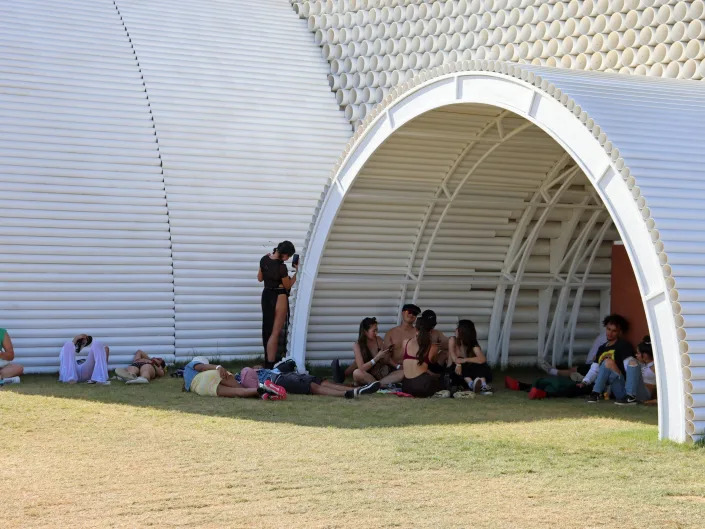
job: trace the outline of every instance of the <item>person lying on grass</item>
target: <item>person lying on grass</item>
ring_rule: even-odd
[[[222,366],[210,364],[208,359],[203,357],[196,357],[184,367],[184,382],[183,391],[192,392],[202,396],[224,397],[259,398],[266,400],[282,400],[286,398],[286,390],[270,381],[266,381],[251,388],[247,388],[238,383],[233,375]]]
[[[480,393],[484,395],[490,395],[494,392],[489,384],[492,380],[492,373],[477,339],[477,333],[474,324],[471,320],[464,319],[459,321],[454,336],[449,339],[449,352],[451,361],[454,365],[452,374],[453,382],[460,385],[466,385],[475,393]]]
[[[167,370],[165,362],[162,358],[157,357],[151,358],[148,354],[141,350],[137,350],[134,356],[133,361],[127,368],[119,368],[115,370],[116,376],[124,381],[128,384],[147,384],[151,380],[165,376]]]
[[[568,398],[583,396],[590,393],[590,387],[578,384],[568,377],[556,376],[549,376],[537,378],[531,384],[520,381],[509,376],[505,376],[505,386],[511,390],[528,392],[528,398],[534,400],[534,399],[555,398],[559,397]]]
[[[109,347],[104,345],[98,340],[87,334],[80,334],[65,343],[59,355],[60,371],[59,381],[72,384],[79,382],[86,382],[90,384],[109,385],[108,376],[108,369]],[[76,356],[86,347],[90,347],[87,358],[82,363],[76,360]]]
[[[0,327],[0,385],[12,383],[20,383],[20,377],[24,371],[23,366],[13,361],[15,356],[13,345],[10,337],[6,329]]]
[[[240,381],[243,387],[251,387],[272,382],[284,388],[287,393],[341,397],[348,399],[356,398],[362,395],[374,393],[380,389],[380,381],[375,381],[360,387],[353,387],[333,382],[314,376],[295,372],[295,364],[292,360],[293,368],[287,366],[290,372],[283,373],[276,369],[272,370],[255,367],[246,367],[239,374]]]

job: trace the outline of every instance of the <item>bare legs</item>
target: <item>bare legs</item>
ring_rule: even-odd
[[[375,377],[369,373],[356,368],[353,372],[353,378],[356,384],[361,385],[365,385],[376,381]],[[384,387],[390,384],[399,383],[404,379],[403,370],[400,369],[393,372],[379,380],[381,386]]]
[[[24,371],[23,365],[11,363],[0,369],[0,378],[4,379],[22,375]]]
[[[286,321],[288,305],[288,297],[284,294],[280,294],[277,298],[274,321],[271,334],[267,342],[266,351],[266,361],[272,363],[276,361],[276,356],[278,349],[279,337]]]

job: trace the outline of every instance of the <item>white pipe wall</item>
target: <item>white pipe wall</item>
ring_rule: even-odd
[[[583,70],[605,71],[683,79],[703,80],[703,55],[705,32],[705,0],[635,1],[628,2],[557,0],[548,3],[541,0],[476,1],[470,0],[443,0],[434,2],[386,0],[370,2],[339,2],[290,0],[295,11],[308,22],[309,29],[316,34],[316,43],[323,46],[323,56],[330,62],[339,59],[330,44],[339,41],[341,33],[348,39],[349,55],[353,60],[364,54],[369,60],[352,63],[348,72],[366,74],[371,64],[382,65],[387,73],[426,69],[461,60],[488,59]],[[372,100],[343,98],[344,105],[358,106],[379,103]],[[388,74],[386,83],[379,85],[385,95],[395,85]],[[347,114],[355,126],[363,113],[352,109]],[[450,51],[459,54],[450,58]],[[422,57],[411,57],[419,52]]]

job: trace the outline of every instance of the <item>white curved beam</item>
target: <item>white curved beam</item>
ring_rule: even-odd
[[[375,108],[356,133],[346,152],[324,199],[309,239],[303,264],[292,331],[291,350],[301,366],[305,358],[307,326],[316,278],[327,239],[345,195],[365,163],[386,139],[405,123],[430,110],[457,103],[480,103],[507,109],[536,124],[570,154],[594,186],[613,219],[631,259],[645,306],[657,358],[657,375],[659,387],[659,424],[661,436],[678,441],[686,440],[686,420],[680,348],[687,352],[687,343],[679,341],[685,336],[683,329],[677,328],[670,300],[673,279],[667,285],[660,259],[667,260],[657,232],[643,220],[650,214],[632,197],[639,196],[632,179],[629,187],[620,174],[629,178],[628,163],[576,102],[530,68],[490,63],[467,63],[472,70],[457,73],[436,71],[431,79],[424,72],[414,84],[405,85],[402,93],[395,89],[380,109]],[[694,418],[687,426],[697,436],[704,426]],[[594,81],[594,77],[585,77],[585,84]],[[598,96],[592,92],[590,103]]]

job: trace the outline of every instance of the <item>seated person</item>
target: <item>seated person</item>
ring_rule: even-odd
[[[20,383],[20,377],[24,371],[23,365],[13,362],[15,354],[12,342],[9,334],[6,329],[0,327],[0,385],[16,383]]]
[[[449,339],[449,353],[451,362],[455,365],[452,379],[460,379],[475,393],[480,393],[484,395],[490,395],[494,392],[489,384],[492,379],[492,371],[487,363],[486,358],[478,342],[476,328],[471,320],[464,319],[459,321],[454,336]]]
[[[641,342],[637,346],[636,359],[630,357],[626,370],[625,397],[615,401],[615,405],[632,405],[638,402],[648,405],[654,405],[657,403],[656,394],[656,378],[654,368],[654,361],[650,336],[646,335]]]
[[[529,399],[541,399],[549,397],[565,397],[569,398],[586,395],[590,393],[590,387],[586,385],[582,385],[575,382],[568,377],[558,376],[549,376],[537,378],[532,384],[521,382],[511,377],[505,376],[505,386],[509,389],[517,391],[527,391]]]
[[[59,356],[60,368],[59,381],[71,384],[79,382],[85,382],[92,384],[109,385],[108,376],[108,369],[109,347],[104,345],[99,341],[86,334],[80,334],[64,344]],[[76,360],[76,355],[80,353],[82,349],[91,346],[88,355],[84,362],[80,363]]]
[[[128,384],[145,384],[154,379],[165,376],[166,372],[166,365],[164,360],[158,357],[152,358],[142,350],[137,350],[134,356],[133,361],[127,368],[119,368],[115,370],[116,376],[124,381]]]
[[[429,366],[430,373],[436,375],[441,375],[447,372],[451,365],[449,350],[449,340],[444,333],[436,329],[437,319],[436,313],[430,309],[426,309],[421,315],[431,326],[431,341],[439,349],[434,361]]]
[[[183,390],[203,396],[223,397],[258,398],[265,400],[281,400],[287,398],[285,389],[269,381],[252,388],[246,388],[236,381],[235,377],[223,367],[219,365],[212,365],[205,357],[196,357],[184,367],[184,383]]]
[[[613,314],[606,317],[603,322],[605,327],[607,341],[597,349],[596,362],[599,366],[598,373],[594,381],[593,389],[588,399],[589,404],[598,402],[602,397],[607,385],[617,384],[611,387],[616,399],[623,399],[626,395],[624,387],[627,369],[630,364],[636,362],[631,344],[622,338],[624,332],[628,331],[628,323],[621,315]],[[592,369],[579,385],[584,386],[591,383]]]
[[[359,385],[367,385],[379,380],[382,387],[401,382],[403,375],[400,365],[394,364],[391,355],[394,346],[385,347],[378,335],[378,326],[376,318],[367,317],[362,320],[359,327],[358,340],[352,345],[357,368],[353,373],[353,379]]]
[[[299,373],[294,370],[284,373],[276,369],[248,368],[243,369],[239,375],[240,382],[245,387],[255,387],[259,384],[265,384],[270,381],[284,388],[290,394],[306,394],[339,397],[350,399],[356,398],[361,395],[378,392],[381,383],[375,381],[364,386],[354,388],[325,380],[315,376]]]
[[[405,342],[404,347],[403,366],[404,378],[402,382],[402,391],[417,397],[423,398],[432,396],[442,389],[441,378],[429,372],[429,365],[435,362],[438,352],[438,344],[433,343],[431,332],[435,323],[435,315],[429,315],[426,310],[416,321],[417,336]]]
[[[421,311],[419,307],[413,304],[405,304],[402,308],[401,316],[402,322],[400,325],[389,330],[385,335],[383,345],[385,349],[391,349],[390,355],[392,362],[395,366],[401,364],[403,355],[403,349],[402,345],[405,341],[414,337],[416,333],[414,323],[418,315]],[[333,371],[333,380],[337,383],[342,383],[346,377],[352,376],[357,366],[355,361],[343,371],[337,358],[330,363]]]

